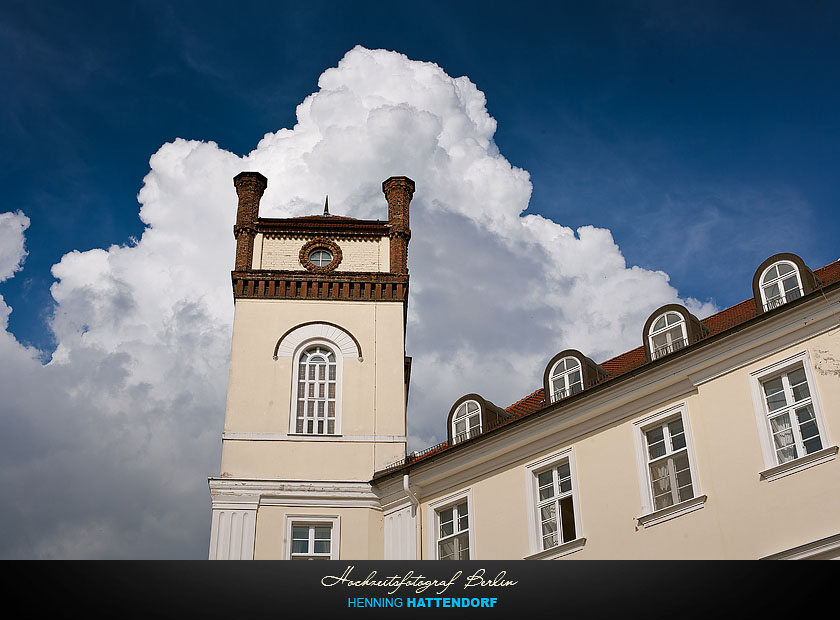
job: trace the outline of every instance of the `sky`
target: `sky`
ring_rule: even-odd
[[[286,217],[320,212],[326,193],[334,214],[386,220],[382,179],[407,174],[418,184],[412,206],[407,354],[413,357],[408,423],[409,449],[422,449],[445,438],[444,421],[454,400],[475,391],[504,407],[540,387],[544,365],[560,349],[577,348],[598,362],[640,345],[643,321],[660,304],[681,302],[700,318],[748,298],[755,267],[774,252],[795,252],[813,269],[838,259],[840,7],[832,2],[687,2],[424,3],[404,9],[387,3],[253,2],[239,6],[210,2],[7,2],[0,16],[0,174],[5,200],[0,209],[0,466],[6,508],[0,512],[0,558],[204,558],[209,545],[210,507],[207,477],[218,475],[233,305],[230,284],[236,199],[231,177],[243,170],[260,170],[269,180],[260,215]]]

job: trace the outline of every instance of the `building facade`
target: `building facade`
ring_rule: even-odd
[[[541,388],[505,409],[472,392],[455,401],[447,419],[447,441],[418,453],[406,454],[406,409],[411,366],[404,347],[408,290],[409,207],[415,183],[403,176],[383,182],[388,221],[358,220],[328,214],[286,219],[259,218],[257,206],[268,181],[257,172],[237,175],[236,265],[232,275],[235,309],[230,372],[220,476],[209,479],[212,504],[210,559],[765,559],[840,557],[840,463],[837,459],[840,413],[840,261],[812,271],[796,254],[775,254],[756,268],[750,299],[702,320],[675,303],[655,310],[640,331],[640,347],[599,364],[573,348],[548,355]]]

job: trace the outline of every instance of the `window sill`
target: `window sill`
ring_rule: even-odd
[[[771,467],[759,473],[760,479],[770,481],[801,471],[808,468],[834,459],[838,452],[838,446],[832,446],[810,454],[776,466]]]
[[[703,507],[707,498],[707,495],[701,495],[694,498],[641,516],[636,518],[638,524],[646,528],[699,509]]]
[[[538,552],[524,557],[525,560],[552,560],[582,550],[586,542],[586,538],[578,538],[543,551]]]

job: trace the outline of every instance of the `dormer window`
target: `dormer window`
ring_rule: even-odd
[[[457,443],[478,435],[482,431],[481,418],[481,411],[478,402],[471,400],[467,400],[458,407],[452,419],[452,431],[453,443]]]
[[[655,360],[687,346],[688,342],[685,319],[681,314],[671,311],[661,315],[654,320],[649,333],[649,339],[651,359]]]
[[[557,362],[552,368],[550,373],[551,395],[551,402],[554,402],[583,390],[583,381],[581,365],[579,361],[574,357],[565,357]]]
[[[770,266],[761,277],[761,294],[765,312],[802,296],[803,290],[798,270],[795,264],[789,261],[780,261]]]

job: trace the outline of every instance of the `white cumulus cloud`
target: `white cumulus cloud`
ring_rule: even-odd
[[[598,361],[640,344],[642,325],[653,307],[681,300],[665,273],[628,266],[608,230],[586,226],[574,230],[537,215],[522,216],[532,192],[528,173],[510,164],[493,142],[497,122],[487,113],[485,97],[467,77],[452,78],[434,63],[412,61],[398,53],[357,47],[320,77],[318,89],[297,107],[297,125],[268,134],[242,159],[212,143],[175,139],[155,152],[138,198],[145,230],[138,242],[65,255],[53,268],[55,310],[51,325],[58,345],[48,365],[4,331],[0,345],[0,389],[6,399],[2,414],[7,431],[0,440],[0,475],[9,503],[0,516],[0,555],[7,557],[203,557],[209,540],[210,510],[205,477],[218,474],[233,304],[230,283],[236,198],[231,177],[243,170],[260,170],[270,181],[260,208],[262,217],[281,217],[318,213],[328,193],[333,214],[387,219],[381,181],[392,175],[408,175],[418,184],[411,208],[412,239],[409,254],[411,282],[407,353],[415,358],[408,415],[411,450],[445,438],[444,420],[452,401],[475,390],[503,407],[539,388],[544,364],[556,351],[574,346]],[[0,278],[9,278],[22,264],[25,215],[0,213]],[[681,301],[702,318],[715,308],[691,299]]]

